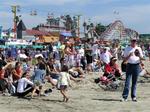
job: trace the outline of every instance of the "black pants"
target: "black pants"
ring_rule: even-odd
[[[8,87],[8,85],[5,79],[0,79],[0,91],[5,92],[5,91]]]
[[[88,55],[86,55],[87,64],[91,64],[92,62],[92,56]]]
[[[86,66],[85,58],[83,56],[81,59],[82,69],[85,70]]]
[[[26,96],[26,95],[34,90],[34,89],[31,85],[27,85],[27,86],[24,91],[25,92],[19,93],[17,93],[18,98],[19,97],[23,97]]]

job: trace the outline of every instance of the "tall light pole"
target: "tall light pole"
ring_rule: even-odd
[[[20,6],[18,5],[12,5],[11,8],[12,8],[12,12],[14,15],[13,22],[14,20],[14,38],[16,38],[17,24],[19,18],[17,16],[17,12],[20,12]]]
[[[78,28],[78,34],[77,32],[79,38],[80,36],[80,19],[81,15],[77,15],[77,22],[78,20],[77,24]]]

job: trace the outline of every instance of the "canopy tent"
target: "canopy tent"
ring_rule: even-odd
[[[19,58],[25,59],[28,58],[25,54],[19,54]]]
[[[31,47],[35,49],[40,48],[40,49],[44,47],[41,45],[34,45]]]
[[[32,30],[34,29],[30,30],[28,30],[30,29],[26,30],[26,33],[25,31],[26,35],[33,35],[37,36],[42,35],[52,35],[48,32],[36,30]]]
[[[43,36],[44,43],[48,43],[55,42],[59,41],[59,37],[53,36]]]
[[[67,31],[64,31],[60,33],[62,36],[68,37],[72,37],[72,36],[71,32]]]
[[[25,40],[21,39],[8,39],[5,43],[5,45],[32,45],[32,42],[30,41]]]

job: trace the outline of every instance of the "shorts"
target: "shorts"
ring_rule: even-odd
[[[67,85],[60,85],[60,90],[66,90],[67,89]]]
[[[40,81],[36,80],[34,82],[35,87],[36,86],[42,86],[42,83]]]

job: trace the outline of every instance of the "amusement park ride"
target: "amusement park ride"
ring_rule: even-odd
[[[81,15],[77,15],[72,17],[69,15],[65,15],[58,17],[54,17],[54,14],[52,13],[48,13],[47,19],[47,23],[45,24],[41,24],[37,26],[41,29],[39,30],[44,30],[49,32],[53,31],[60,32],[65,30],[67,31],[74,32],[77,37],[80,37],[80,19]],[[93,37],[95,36],[90,34],[94,34],[93,33],[98,37],[97,39],[109,41],[110,40],[127,40],[132,37],[138,37],[138,33],[135,31],[128,28],[125,28],[122,22],[123,21],[117,20],[116,21],[109,25],[103,33],[100,34],[102,35],[98,35],[95,30],[94,27],[90,28],[86,33],[91,35],[91,38],[95,38]],[[18,21],[19,23],[19,17],[21,16],[17,16],[17,12],[21,11],[20,10],[20,6],[16,5],[13,5],[12,8],[12,12],[14,15],[14,29],[13,27],[14,34],[14,38],[16,38],[17,26]],[[37,15],[37,11],[36,10],[33,10],[29,12],[31,16],[35,16]],[[117,13],[118,14],[116,11],[115,14]],[[63,23],[63,27],[62,25]]]

